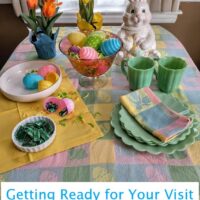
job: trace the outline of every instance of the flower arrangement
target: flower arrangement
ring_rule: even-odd
[[[56,40],[58,33],[59,29],[54,33],[53,34],[52,29],[56,21],[62,14],[62,12],[59,12],[59,7],[62,3],[57,0],[27,0],[27,4],[29,11],[29,15],[23,14],[21,16],[24,21],[29,28],[30,28],[32,32],[31,33],[30,42],[34,45],[37,52],[39,58],[45,59],[49,59],[55,57],[56,53],[56,47],[55,49]],[[39,8],[41,12],[36,12],[37,8]]]
[[[100,30],[102,26],[103,21],[103,17],[102,17],[101,13],[98,12],[94,13],[94,0],[79,0],[79,13],[77,13],[77,24],[79,28],[81,31],[85,31]]]
[[[22,19],[24,20],[26,24],[32,31],[34,35],[37,35],[38,31],[41,31],[50,37],[52,37],[52,28],[57,19],[62,15],[62,12],[57,12],[59,11],[59,7],[62,3],[61,2],[57,3],[57,0],[27,0],[27,5],[29,9],[29,15],[21,14]],[[36,14],[36,10],[39,6],[41,13],[40,11],[39,15]]]

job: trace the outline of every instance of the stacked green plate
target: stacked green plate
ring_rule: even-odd
[[[147,143],[145,144],[153,145],[166,146],[170,144],[177,144],[179,141],[183,141],[190,133],[190,129],[193,128],[196,123],[195,124],[193,119],[192,119],[193,121],[189,128],[174,139],[168,142],[169,143],[164,143],[162,142],[147,131],[140,126],[137,122],[126,110],[123,106],[120,107],[119,116],[120,122],[122,126],[122,128],[124,128],[129,136],[134,138],[138,141],[142,143]],[[190,117],[192,118],[193,117],[189,115],[189,117]]]
[[[177,137],[167,143],[163,143],[158,139],[142,128],[132,116],[128,113],[124,107],[119,104],[115,106],[112,113],[112,117],[111,124],[114,129],[114,132],[116,136],[120,137],[125,144],[131,146],[135,149],[139,151],[145,151],[154,154],[158,154],[162,153],[169,154],[173,154],[174,152],[181,151],[185,150],[187,147],[195,142],[195,138],[199,135],[198,128],[198,124],[195,118],[193,113],[189,112],[188,108],[186,107],[170,95],[159,92],[155,94],[163,101],[163,103],[167,106],[179,113],[186,115],[192,119],[192,123],[191,126]]]

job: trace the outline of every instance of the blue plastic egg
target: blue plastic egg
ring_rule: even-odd
[[[38,82],[44,79],[43,77],[37,74],[31,73],[30,74],[26,74],[23,79],[23,83],[26,89],[30,90],[37,89],[38,87]]]
[[[119,39],[115,38],[110,38],[112,39],[109,39],[103,42],[101,45],[100,49],[104,56],[110,56],[115,54],[120,50],[121,46],[121,41]]]

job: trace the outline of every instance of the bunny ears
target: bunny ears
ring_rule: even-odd
[[[137,2],[147,2],[147,0],[130,0],[128,1],[132,3]]]

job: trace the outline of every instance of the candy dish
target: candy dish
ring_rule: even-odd
[[[56,134],[56,128],[55,124],[52,119],[48,118],[49,117],[39,116],[34,116],[25,119],[16,125],[12,132],[12,140],[15,146],[20,150],[26,152],[37,152],[43,150],[49,146],[54,141]],[[38,145],[34,146],[23,146],[22,142],[21,142],[17,139],[16,134],[20,127],[24,126],[29,123],[33,123],[43,120],[47,122],[52,128],[52,132],[49,138],[44,142]]]
[[[66,36],[61,40],[59,46],[60,50],[69,60],[76,71],[82,75],[79,78],[79,84],[83,87],[89,88],[92,87],[99,88],[103,87],[107,82],[107,78],[105,74],[111,67],[116,55],[122,47],[122,43],[120,38],[117,35],[110,32],[102,31],[98,31],[96,32],[88,32],[86,37],[81,36],[82,39],[78,42],[82,44],[78,46],[80,47],[79,56],[75,51],[75,54],[71,54],[68,50],[71,48],[66,44],[72,43],[72,47],[76,43],[74,38],[76,38],[78,33],[75,33],[74,37],[73,36],[74,33],[69,34],[68,37]],[[117,41],[118,47],[107,51],[104,51],[110,55],[104,55],[100,52],[101,46],[104,42],[104,40],[107,41],[111,40]],[[66,43],[67,38],[70,40]],[[102,49],[108,48],[108,44],[107,46]],[[113,45],[116,47],[116,44]]]
[[[38,60],[39,61],[31,61],[19,64],[16,65],[12,67],[5,72],[3,74],[0,78],[0,90],[4,96],[11,100],[19,102],[32,102],[49,96],[57,90],[61,83],[62,79],[62,75],[60,70],[58,66],[52,63],[46,61],[42,61]],[[57,81],[45,90],[39,91],[37,89],[33,90],[27,90],[23,84],[23,79],[26,74],[35,71],[39,70],[39,68],[43,66],[47,66],[50,65],[54,66],[58,75],[59,76]],[[43,88],[44,90],[44,86],[43,84]]]

